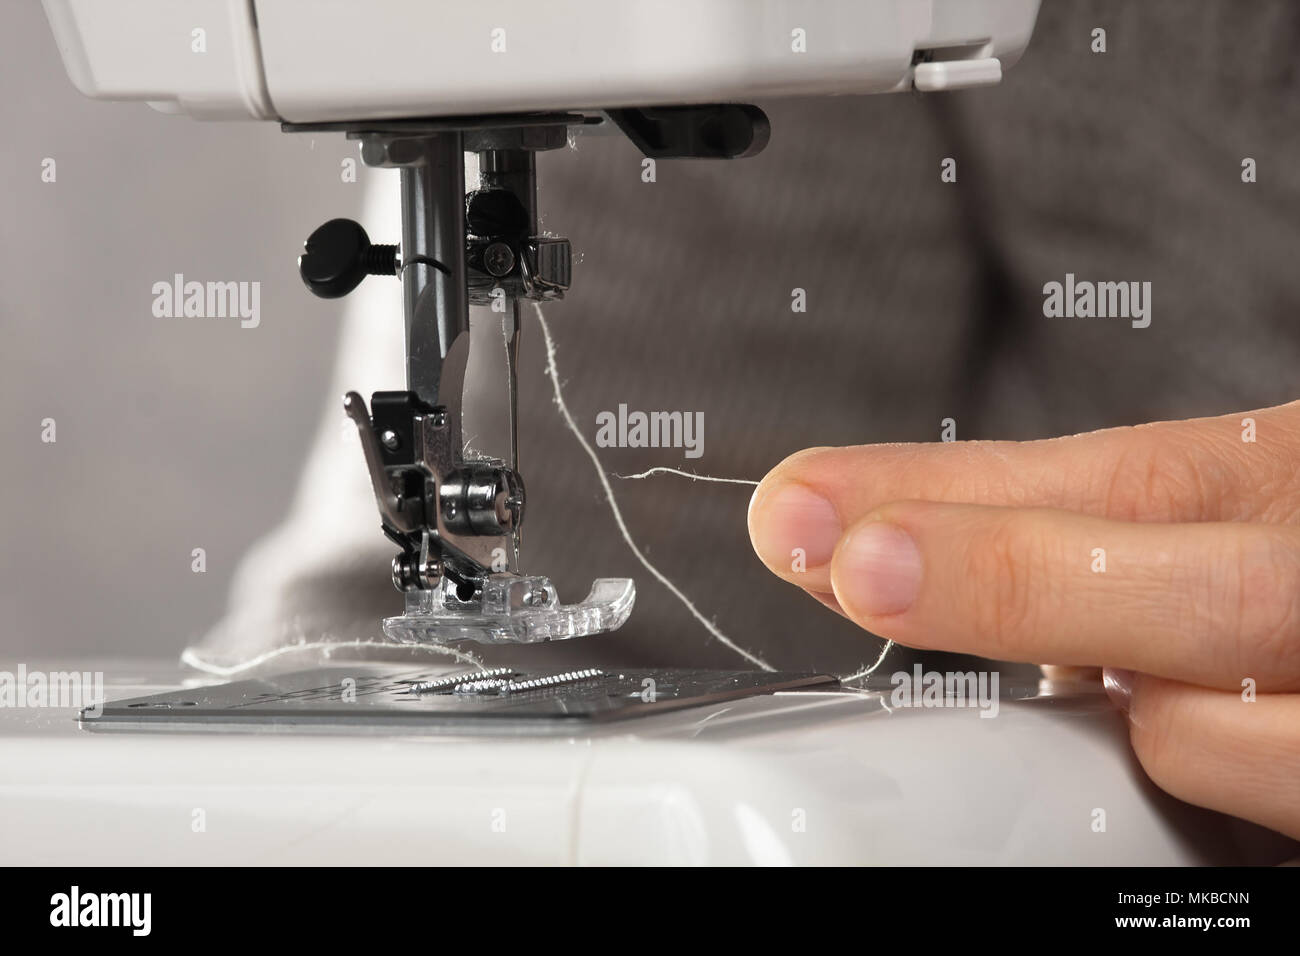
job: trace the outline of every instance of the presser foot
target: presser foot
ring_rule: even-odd
[[[481,589],[472,602],[461,601],[456,584],[445,576],[434,589],[405,591],[406,610],[403,615],[385,619],[382,630],[393,641],[412,644],[444,644],[465,640],[489,644],[534,643],[575,638],[616,630],[628,619],[635,601],[635,583],[629,578],[601,578],[594,581],[586,598],[576,604],[561,604],[553,585],[547,577],[501,573],[485,576]]]

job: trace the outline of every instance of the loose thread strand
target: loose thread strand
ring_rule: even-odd
[[[286,645],[276,648],[234,665],[221,665],[204,659],[192,648],[186,648],[181,655],[181,662],[205,673],[220,677],[230,677],[252,669],[266,662],[287,654],[315,650],[331,650],[348,647],[356,648],[415,649],[442,654],[473,665],[481,670],[485,668],[484,664],[473,655],[442,645],[426,645],[402,644],[368,640],[354,640],[345,642],[317,641]]]
[[[624,475],[618,474],[614,476],[626,480],[635,480],[644,479],[655,474],[671,474],[697,481],[728,483],[757,487],[759,482],[750,480],[710,476],[685,471],[665,466],[657,466],[639,473]]]
[[[856,681],[868,676],[877,670],[884,661],[886,656],[894,646],[894,641],[891,639],[886,639],[878,657],[874,663],[867,667],[853,674],[839,678],[842,683],[847,683]]]
[[[555,403],[568,429],[576,438],[592,464],[621,535],[634,556],[659,583],[663,585],[716,640],[746,660],[766,671],[776,670],[760,657],[736,644],[698,610],[694,603],[646,557],[632,537],[615,497],[612,485],[595,451],[575,421],[565,401],[557,366],[555,344],[539,303],[533,302],[534,308],[546,346],[547,358],[547,373],[553,387]]]

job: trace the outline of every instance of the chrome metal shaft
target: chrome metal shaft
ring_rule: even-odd
[[[464,204],[465,196],[463,138],[459,131],[433,134],[418,142],[422,154],[418,162],[401,165],[402,221],[402,253],[408,389],[430,404],[438,404],[442,362],[458,335],[469,328],[466,282]]]

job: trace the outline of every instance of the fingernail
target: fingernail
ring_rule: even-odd
[[[761,496],[756,494],[751,507],[750,524],[752,542],[757,553],[772,568],[804,569],[828,564],[843,530],[838,514],[830,501],[800,483],[786,483]]]
[[[1133,672],[1129,670],[1110,668],[1103,668],[1103,684],[1108,697],[1116,708],[1122,713],[1126,715],[1130,712],[1134,676]]]
[[[910,609],[920,590],[922,571],[921,555],[913,539],[906,531],[894,524],[878,522],[868,524],[853,531],[841,547],[834,573],[835,590],[838,598],[855,615],[876,617],[897,614]]]

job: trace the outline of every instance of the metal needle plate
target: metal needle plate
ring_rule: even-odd
[[[450,676],[446,671],[401,670],[361,664],[351,667],[344,665],[164,693],[106,703],[99,716],[82,715],[83,728],[132,727],[136,729],[203,729],[204,724],[257,729],[294,726],[440,728],[517,722],[570,726],[575,722],[608,722],[781,691],[831,688],[838,683],[834,677],[805,673],[654,669],[493,670],[481,689],[465,688],[484,675],[471,669]]]

